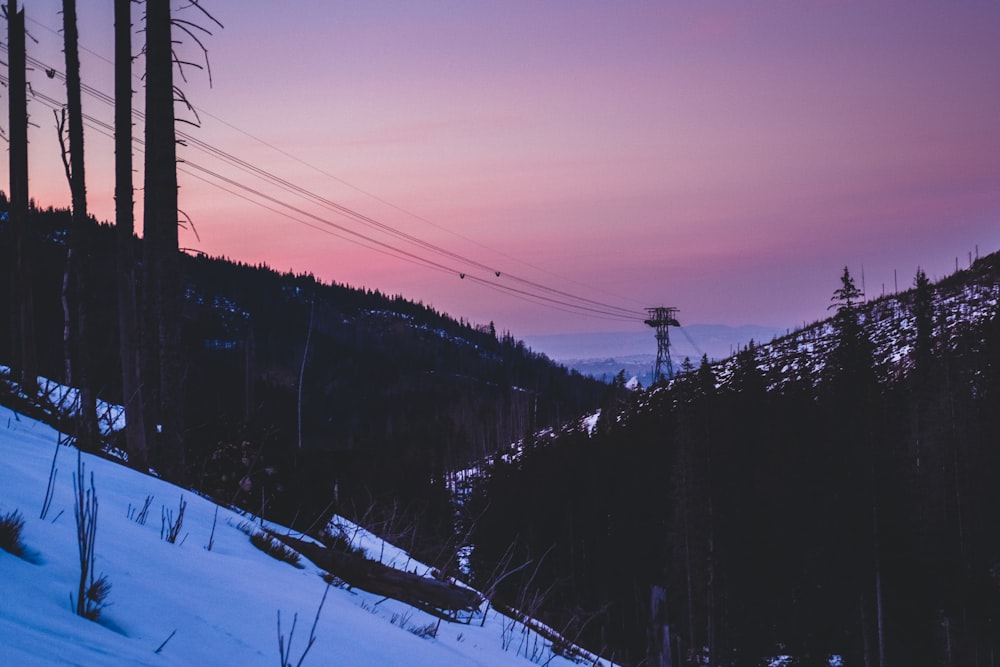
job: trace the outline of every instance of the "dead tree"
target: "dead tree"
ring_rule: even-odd
[[[182,77],[184,65],[199,66],[177,59],[173,50],[172,29],[175,25],[198,44],[207,57],[207,51],[193,30],[208,31],[191,22],[172,18],[169,0],[146,0],[146,48],[144,202],[144,307],[142,341],[146,387],[152,389],[153,399],[147,394],[147,423],[160,426],[151,458],[163,476],[172,482],[183,483],[185,475],[184,430],[184,364],[181,343],[181,316],[182,288],[178,228],[178,197],[176,141],[174,103],[179,101],[193,111],[180,89],[174,85],[173,64],[179,65]],[[190,0],[186,6],[195,8],[212,21],[219,23],[194,0]]]
[[[134,222],[132,130],[132,81],[131,0],[115,0],[115,172],[116,176],[115,203],[118,260],[117,271],[117,292],[119,312],[119,328],[123,399],[126,417],[125,436],[130,466],[145,472],[149,469],[143,388],[139,350],[134,239]]]
[[[146,48],[144,202],[145,298],[149,312],[143,338],[147,369],[155,371],[157,384],[155,416],[160,426],[158,439],[153,450],[153,463],[167,480],[184,482],[183,363],[181,345],[181,288],[178,234],[178,200],[177,185],[171,14],[169,0],[146,0]]]
[[[33,267],[28,255],[30,245],[28,230],[28,165],[25,24],[24,10],[19,10],[16,0],[8,0],[7,7],[8,30],[9,148],[10,201],[9,218],[13,237],[11,266],[12,274],[12,336],[15,369],[24,392],[30,396],[37,394],[37,362],[35,346],[33,283],[30,273]]]
[[[460,611],[470,612],[479,608],[483,601],[482,596],[475,590],[461,586],[452,581],[443,581],[398,569],[367,559],[364,555],[330,548],[318,543],[273,532],[265,529],[266,534],[293,549],[319,567],[348,584],[376,594],[400,600],[447,620],[454,620]]]
[[[63,0],[63,23],[66,76],[69,147],[63,149],[63,159],[72,199],[72,218],[65,273],[64,290],[71,286],[74,308],[67,314],[67,384],[74,380],[80,395],[77,439],[78,445],[85,450],[96,450],[99,438],[96,411],[96,398],[92,383],[92,353],[88,317],[92,296],[89,290],[87,251],[88,221],[84,159],[84,140],[76,4],[76,0]],[[58,126],[60,142],[64,140],[65,121],[61,120]]]

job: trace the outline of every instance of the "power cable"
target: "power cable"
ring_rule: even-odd
[[[597,291],[616,298],[630,301],[641,307],[643,303],[635,299],[608,292],[556,273],[537,265],[488,246],[447,227],[438,224],[424,217],[385,199],[374,193],[353,184],[251,133],[200,107],[192,105],[197,113],[207,116],[279,154],[382,204],[442,231],[510,260],[555,278],[568,281],[591,290]],[[81,49],[110,65],[114,65],[113,60],[82,45]],[[54,35],[59,36],[58,31],[28,16],[28,20]],[[90,89],[94,95],[103,97],[113,105],[113,98],[95,89]],[[61,72],[57,72],[61,79],[65,78]],[[34,63],[38,66],[45,67],[40,63]],[[54,71],[47,68],[46,71]],[[510,277],[517,277],[507,274]]]
[[[293,194],[334,211],[348,218],[447,258],[493,273],[499,278],[502,273],[489,266],[396,229],[387,224],[330,200],[182,131],[176,133],[182,141],[210,155]],[[643,319],[635,311],[583,297],[511,274],[502,274],[522,284],[570,300],[563,300],[496,283],[462,271],[456,272],[463,278],[467,276],[473,281],[532,301],[588,314],[633,321]],[[406,251],[308,212],[202,166],[186,161],[187,165],[207,175],[280,206],[284,207],[343,233],[333,235],[343,239],[345,233],[354,237],[347,240],[426,267],[453,274],[456,270],[412,252]],[[113,107],[114,98],[88,85],[82,85],[83,90],[96,99]],[[45,71],[50,78],[65,78],[61,72],[34,58],[28,58],[31,64]],[[61,107],[61,102],[32,90],[33,96],[55,109]],[[89,124],[100,126],[102,134],[113,133],[113,126],[88,115]],[[240,195],[225,187],[220,187],[225,191],[275,212],[274,208]],[[293,216],[286,216],[313,228],[317,227]],[[134,116],[142,120],[144,115],[134,109]],[[405,210],[385,202],[404,213],[411,214]],[[0,48],[6,49],[6,44],[0,44]]]
[[[679,325],[675,328],[678,328],[684,336],[688,342],[694,349],[698,353],[699,357],[706,357],[705,353],[701,350],[697,344],[693,339],[688,333],[684,327]]]
[[[263,192],[190,161],[185,161],[178,167],[180,171],[251,203],[286,217],[306,226],[392,257],[454,276],[454,269],[350,229],[285,202]],[[564,301],[487,280],[477,276],[461,274],[463,278],[497,291],[518,297],[536,304],[575,314],[584,314],[601,319],[632,321],[634,318],[615,312]],[[105,137],[114,138],[114,126],[84,113],[85,123]],[[302,216],[313,219],[323,227],[306,221],[240,193],[231,188],[238,189],[271,203],[288,209]],[[61,101],[39,92],[33,91],[31,96],[55,111],[63,107]],[[143,152],[144,140],[134,137],[133,142],[138,152]],[[206,176],[225,183],[231,187],[220,185]],[[0,73],[0,82],[7,83],[6,77]],[[192,173],[189,169],[193,169],[203,175]]]

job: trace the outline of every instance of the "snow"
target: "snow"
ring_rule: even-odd
[[[63,412],[74,412],[78,409],[79,399],[79,390],[38,375],[36,381],[38,386],[40,401],[50,413]],[[123,429],[125,425],[124,407],[97,399],[96,408],[99,427],[104,434]],[[0,364],[0,380],[10,379],[10,367]]]
[[[56,430],[0,408],[0,516],[19,509],[26,523],[21,538],[28,552],[21,559],[0,549],[0,665],[172,665],[217,664],[270,665],[278,662],[277,612],[286,637],[297,614],[290,662],[299,662],[326,586],[317,568],[303,558],[303,570],[274,559],[253,547],[238,525],[246,519],[241,514],[150,476],[141,475],[113,461],[82,455],[86,480],[92,474],[99,503],[95,571],[111,582],[109,602],[97,623],[75,616],[69,604],[79,578],[72,481],[78,454],[72,447],[59,446]],[[566,667],[573,662],[551,653],[551,644],[520,624],[513,625],[517,640],[509,641],[513,621],[484,606],[466,623],[441,622],[435,637],[419,637],[414,631],[439,624],[437,618],[404,604],[353,589],[330,587],[316,627],[316,640],[303,665],[515,666],[535,663]],[[427,570],[401,550],[339,518],[335,522],[373,557],[421,571]],[[162,540],[158,509],[176,512],[182,496],[187,505],[176,545]],[[39,518],[55,451],[58,455],[51,507],[45,520]],[[129,510],[142,506],[148,495],[153,497],[148,520],[143,526],[128,518]],[[519,645],[536,647],[516,653]]]
[[[826,358],[838,342],[832,318],[808,325],[767,342],[757,341],[754,351],[754,360],[757,367],[770,381],[769,389],[779,388],[781,384],[793,381],[815,382],[822,376]],[[912,310],[914,306],[915,289],[860,303],[860,319],[871,339],[877,371],[895,376],[906,371],[911,364],[910,357],[916,340],[916,325]],[[935,329],[940,331],[942,318],[949,345],[966,332],[976,329],[994,317],[1000,304],[1000,283],[990,270],[966,273],[959,285],[941,283],[931,286]],[[742,361],[737,354],[712,364],[718,386],[729,385]],[[640,401],[640,408],[650,405],[649,399]],[[652,396],[662,390],[655,386],[649,392]],[[769,372],[773,368],[781,371],[776,375]]]

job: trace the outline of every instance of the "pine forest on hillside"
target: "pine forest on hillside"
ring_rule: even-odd
[[[290,520],[297,515],[312,521],[336,499],[345,514],[395,517],[395,523],[413,522],[417,541],[427,539],[434,554],[452,530],[445,480],[449,471],[460,470],[535,431],[597,407],[604,385],[556,365],[506,334],[455,320],[419,304],[375,292],[322,284],[308,275],[292,275],[211,258],[181,256],[184,296],[181,311],[185,365],[186,475],[191,484],[214,497],[259,510],[263,501],[269,517]],[[70,219],[67,211],[32,211],[32,246],[36,259],[35,294],[38,374],[51,378],[62,378],[62,310],[59,302],[66,248],[61,242]],[[93,223],[84,228],[93,260],[94,312],[93,379],[102,399],[122,404],[117,322],[114,229]],[[0,305],[6,313],[10,289],[7,274],[0,276]],[[0,332],[0,350],[10,359],[9,328]],[[0,242],[5,243],[8,228],[0,226]],[[127,452],[126,442],[113,442]]]
[[[593,619],[582,635],[627,664],[639,664],[653,649],[649,640],[669,631],[674,664],[757,665],[764,656],[781,656],[800,665],[994,665],[1000,641],[1000,489],[995,478],[1000,466],[998,403],[1000,399],[1000,256],[995,254],[934,286],[919,272],[911,291],[865,304],[846,269],[835,295],[835,317],[760,347],[753,345],[719,364],[685,362],[681,376],[639,394],[613,387],[593,430],[587,424],[529,444],[517,458],[497,458],[471,494],[473,572],[487,572],[506,559],[537,564],[505,582],[507,599],[514,600],[526,584],[545,591],[551,624],[571,617]],[[662,615],[650,618],[657,595]]]

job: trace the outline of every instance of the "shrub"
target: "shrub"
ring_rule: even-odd
[[[256,532],[249,535],[252,544],[265,553],[276,559],[290,564],[300,569],[304,569],[300,561],[300,555],[295,551],[289,548],[271,536],[264,533]]]
[[[281,660],[281,667],[301,667],[306,656],[316,640],[315,633],[319,618],[329,590],[328,585],[317,609],[306,647],[298,660],[294,666],[291,660],[291,645],[297,621],[297,613],[293,615],[293,620],[291,628],[287,636],[282,631],[280,609],[277,613],[277,628],[280,662]]]
[[[366,552],[361,546],[355,546],[352,540],[341,530],[337,533],[333,533],[327,530],[320,534],[319,539],[327,548],[344,553],[366,557]]]
[[[147,495],[142,508],[129,504],[127,511],[127,517],[142,526],[145,526],[147,520],[150,507],[153,499],[153,495]]]
[[[440,620],[437,622],[432,622],[422,626],[412,626],[408,628],[408,631],[418,637],[425,639],[431,639],[436,638],[440,624]]]
[[[391,624],[396,625],[401,628],[405,628],[408,626],[414,612],[407,612],[405,611],[400,613],[393,613],[390,620]]]
[[[78,449],[77,456],[77,471],[74,475],[74,514],[76,522],[80,570],[78,593],[76,599],[70,594],[71,605],[78,616],[97,621],[103,608],[107,606],[107,600],[111,587],[105,575],[94,579],[94,567],[98,504],[93,473],[90,476],[90,489],[84,488],[85,470],[81,455]]]
[[[176,520],[174,518],[173,513],[164,506],[161,507],[161,539],[173,544],[175,543],[182,527],[186,504],[182,495],[179,502],[179,508]]]
[[[268,534],[257,530],[253,524],[244,520],[236,527],[242,532],[248,535],[252,544],[263,552],[276,559],[290,564],[300,569],[304,567],[301,563],[301,557],[297,552],[289,548]]]
[[[20,557],[24,557],[24,545],[22,541],[22,533],[24,525],[24,519],[18,510],[14,511],[4,515],[0,515],[0,547],[16,556]]]
[[[92,579],[85,592],[86,604],[82,615],[90,620],[96,620],[100,617],[101,612],[108,604],[107,599],[110,593],[111,585],[106,575],[103,575],[95,580]]]

